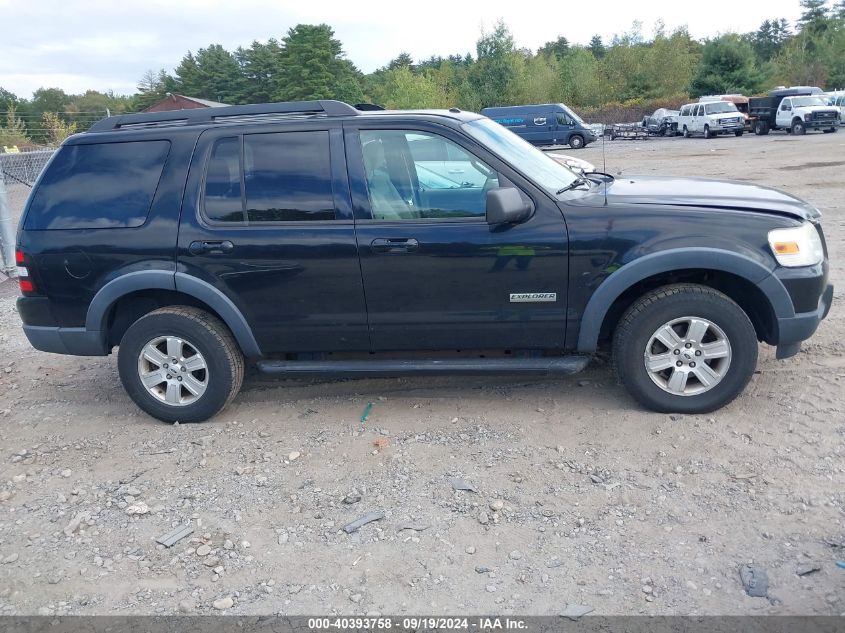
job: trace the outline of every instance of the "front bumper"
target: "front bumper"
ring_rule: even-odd
[[[827,285],[818,301],[816,309],[808,312],[798,312],[793,317],[777,318],[778,333],[776,358],[781,359],[793,356],[800,350],[801,342],[811,337],[817,329],[820,323],[829,313],[832,302],[834,289],[832,283]]]
[[[829,119],[825,120],[816,120],[804,121],[805,127],[810,128],[825,128],[825,129],[838,126],[841,122],[837,119]]]

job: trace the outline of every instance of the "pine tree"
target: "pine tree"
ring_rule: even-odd
[[[798,21],[802,31],[806,30],[812,33],[817,34],[825,31],[828,25],[828,13],[826,5],[826,0],[800,0],[800,4],[803,10],[802,14]]]
[[[189,52],[176,69],[178,89],[184,95],[232,104],[245,103],[246,83],[239,64],[234,55],[218,44],[212,44],[207,48],[198,50],[196,56]]]
[[[602,39],[600,35],[594,35],[591,39],[587,47],[593,54],[596,59],[600,59],[606,54],[606,49],[603,43]]]
[[[274,95],[278,101],[342,98],[353,100],[362,100],[363,94],[360,87],[359,72],[344,56],[341,43],[334,36],[333,30],[327,24],[313,25],[300,24],[289,30],[283,41],[283,48],[280,71],[277,78]]]

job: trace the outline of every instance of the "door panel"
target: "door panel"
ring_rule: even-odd
[[[346,126],[346,147],[372,344],[375,351],[413,349],[498,349],[563,347],[565,336],[568,246],[565,222],[558,207],[481,147],[468,148],[462,136],[439,126],[420,130],[423,125],[397,122],[369,129],[363,124]],[[489,227],[484,216],[485,191],[492,186],[517,186],[534,202],[534,215],[524,223],[503,227]],[[419,170],[413,147],[414,142],[438,140],[450,146],[452,168],[466,171],[465,186],[435,188],[441,181]],[[511,302],[511,293],[547,293],[545,302]],[[486,183],[478,185],[478,174],[489,171]],[[395,214],[384,212],[384,205],[394,205]],[[373,144],[382,142],[385,156]],[[387,188],[400,195],[378,193]],[[374,208],[380,219],[371,219]]]
[[[178,269],[209,282],[231,299],[246,317],[263,353],[370,349],[365,307],[344,158],[341,124],[326,123],[286,125],[281,133],[278,127],[212,130],[201,135],[188,180],[178,240]]]

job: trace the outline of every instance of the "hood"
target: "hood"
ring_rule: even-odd
[[[786,215],[805,220],[817,220],[821,214],[806,202],[776,189],[748,183],[697,178],[654,177],[642,176],[623,177],[619,175],[609,186],[607,192],[608,204],[630,205],[635,204],[736,210]]]

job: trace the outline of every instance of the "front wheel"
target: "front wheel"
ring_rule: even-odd
[[[584,139],[579,135],[572,135],[569,140],[569,144],[572,149],[581,149],[584,145]]]
[[[713,134],[710,129],[709,125],[705,125],[704,127],[703,134],[705,139],[709,139],[713,138]]]
[[[735,136],[740,137],[742,136],[744,131],[742,130],[738,130],[736,131],[735,132]]]
[[[799,120],[795,120],[791,127],[791,132],[796,135],[802,135],[806,133],[806,128],[803,122]]]
[[[690,136],[689,130],[688,129],[686,125],[683,126],[682,134],[684,138],[689,138]]]
[[[758,348],[754,327],[743,310],[727,296],[709,287],[691,284],[680,284],[659,288],[638,299],[624,314],[614,333],[613,348],[614,366],[619,378],[634,398],[649,409],[662,412],[703,413],[717,409],[727,404],[739,395],[751,378],[756,367]]]
[[[224,408],[240,390],[244,372],[244,359],[228,328],[217,318],[200,309],[184,306],[171,306],[156,310],[140,318],[128,328],[119,345],[118,366],[121,380],[128,394],[139,407],[151,416],[167,422],[200,422],[212,417]]]

